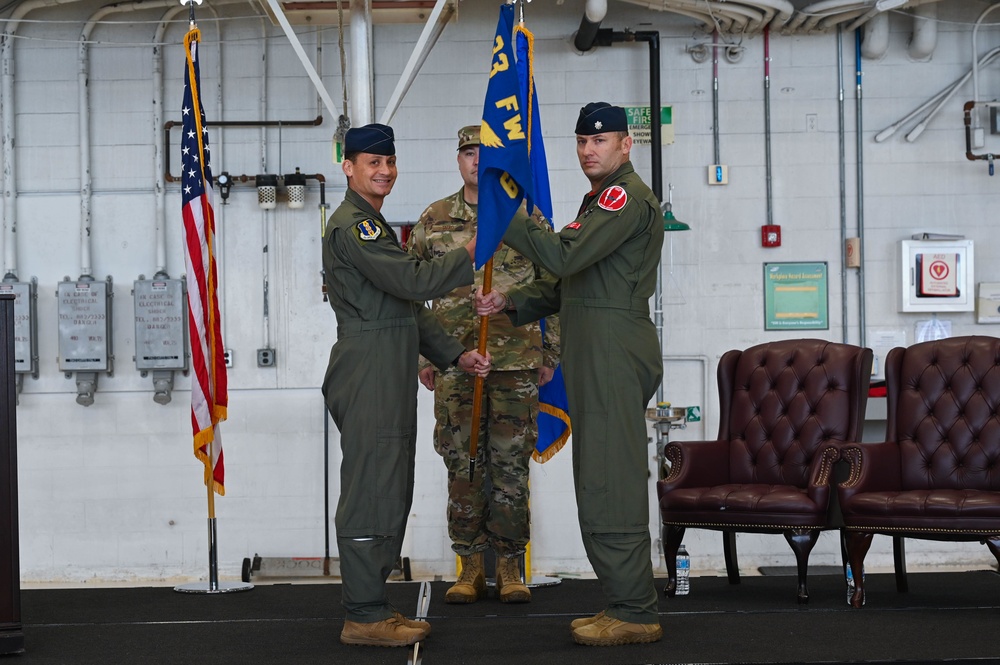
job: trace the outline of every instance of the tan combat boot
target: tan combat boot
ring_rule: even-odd
[[[486,586],[483,559],[483,552],[478,552],[467,556],[460,556],[461,566],[461,572],[456,583],[448,589],[445,595],[445,603],[456,604],[474,603],[485,594]]]
[[[596,615],[583,617],[573,620],[570,625],[572,630],[578,628],[594,623],[604,617],[605,613],[603,610]]]
[[[526,603],[531,601],[531,592],[521,579],[520,567],[521,557],[504,557],[498,555],[496,567],[496,585],[501,602],[508,603]]]
[[[591,646],[608,646],[656,642],[662,638],[662,629],[659,623],[643,624],[625,622],[604,614],[591,623],[572,628],[571,633],[574,641],[580,644]]]
[[[421,640],[425,635],[425,631],[419,628],[413,628],[409,627],[394,616],[387,619],[373,623],[362,623],[345,620],[340,639],[343,644],[352,645],[388,647],[396,647],[409,646]]]

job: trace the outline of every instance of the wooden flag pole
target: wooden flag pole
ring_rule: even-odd
[[[470,449],[469,482],[473,480],[478,450],[478,441],[481,415],[484,377],[477,375],[474,384],[472,423],[470,438]],[[480,355],[485,355],[487,351],[489,316],[480,316],[480,322],[478,350]],[[493,258],[491,257],[484,266],[483,295],[490,293],[492,289]]]

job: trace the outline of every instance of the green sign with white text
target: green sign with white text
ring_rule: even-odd
[[[634,144],[641,145],[651,145],[651,107],[645,106],[625,106],[629,129]],[[675,139],[672,118],[672,106],[663,106],[660,110],[661,140],[662,145],[673,144]]]

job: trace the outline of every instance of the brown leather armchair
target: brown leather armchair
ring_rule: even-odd
[[[818,339],[795,339],[773,342],[723,354],[718,367],[720,423],[717,441],[673,441],[664,450],[671,467],[668,476],[657,484],[662,527],[661,533],[668,574],[666,594],[672,597],[676,590],[676,554],[687,527],[722,531],[727,574],[732,585],[740,582],[736,551],[735,532],[783,534],[795,553],[798,573],[798,603],[809,602],[806,581],[809,555],[822,530],[836,526],[830,516],[832,466],[840,459],[839,443],[860,441],[871,374],[872,350]]]
[[[887,412],[886,441],[845,446],[842,452],[851,465],[850,477],[837,488],[843,515],[847,554],[853,571],[861,571],[875,533],[893,536],[897,591],[907,591],[903,538],[983,542],[1000,562],[1000,338],[969,336],[927,342],[891,350],[886,356]],[[864,576],[855,574],[855,590],[850,603],[857,609],[864,604]]]

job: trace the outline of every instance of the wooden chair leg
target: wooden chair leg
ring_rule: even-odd
[[[685,528],[667,524],[661,525],[661,538],[668,575],[668,580],[663,592],[669,597],[674,597],[676,593],[677,580],[676,569],[676,558],[678,550],[685,532]]]
[[[863,608],[865,595],[864,586],[864,559],[871,545],[873,537],[872,533],[847,530],[845,536],[849,562],[851,566],[855,583],[855,590],[850,601],[851,606],[855,608]]]
[[[732,531],[724,531],[723,536],[724,556],[729,584],[734,585],[741,584],[736,545],[736,533]]]
[[[816,529],[794,529],[783,533],[796,556],[798,579],[797,601],[801,604],[808,603],[807,576],[809,554],[818,539],[820,531]]]
[[[897,592],[902,593],[908,592],[908,585],[905,555],[905,539],[900,536],[892,536],[893,544],[894,566]]]

